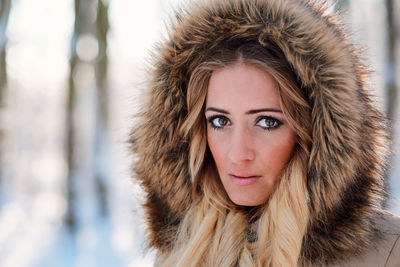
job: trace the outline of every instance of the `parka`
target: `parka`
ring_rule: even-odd
[[[387,197],[386,188],[386,179],[390,154],[390,139],[388,133],[388,122],[383,113],[377,109],[371,98],[367,82],[369,71],[362,62],[358,49],[349,41],[337,14],[332,13],[326,1],[309,0],[206,0],[191,3],[181,10],[177,11],[167,39],[159,43],[153,55],[147,76],[148,81],[142,106],[131,135],[132,150],[135,155],[133,176],[141,185],[145,193],[144,207],[148,226],[148,246],[163,252],[170,250],[173,245],[180,222],[192,203],[192,192],[188,162],[189,143],[181,138],[179,130],[187,114],[186,92],[191,73],[195,67],[222,42],[251,39],[261,43],[274,42],[283,52],[301,87],[305,88],[312,111],[312,139],[307,176],[307,190],[309,194],[309,226],[303,239],[301,256],[314,266],[400,266],[400,219],[384,210]]]

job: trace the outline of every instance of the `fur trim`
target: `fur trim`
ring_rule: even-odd
[[[308,90],[309,102],[312,107],[313,139],[311,150],[307,185],[309,194],[310,226],[304,239],[302,252],[303,260],[318,264],[328,264],[360,254],[379,236],[379,231],[374,228],[374,218],[378,217],[385,197],[384,174],[389,153],[386,120],[383,114],[377,110],[370,99],[366,83],[367,71],[361,62],[357,50],[349,43],[336,14],[329,14],[326,1],[272,0],[220,0],[192,4],[177,13],[176,20],[171,28],[169,39],[160,45],[153,59],[154,66],[150,71],[150,81],[147,98],[132,134],[133,150],[137,157],[134,166],[135,178],[139,180],[147,194],[146,206],[150,246],[164,251],[170,249],[179,222],[191,204],[191,185],[188,168],[188,142],[184,140],[178,131],[187,113],[185,96],[189,78],[193,69],[221,42],[237,39],[257,39],[261,44],[272,41],[280,47],[301,83]]]

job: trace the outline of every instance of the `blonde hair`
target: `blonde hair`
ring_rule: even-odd
[[[296,82],[297,80],[280,49],[272,43],[262,46],[256,42],[247,41],[241,45],[226,45],[219,47],[201,64],[193,70],[188,87],[187,96],[188,116],[181,129],[182,134],[190,139],[189,165],[193,188],[193,204],[181,222],[173,248],[163,256],[163,266],[296,266],[300,261],[302,243],[308,224],[309,211],[307,203],[308,197],[306,185],[307,162],[309,157],[310,133],[311,129],[310,108],[306,98],[306,93]],[[253,208],[240,207],[231,202],[221,183],[210,151],[207,145],[206,124],[204,116],[204,108],[209,80],[214,71],[236,63],[251,64],[269,73],[277,83],[282,110],[289,124],[297,135],[297,144],[291,158],[282,172],[280,179],[266,204]]]

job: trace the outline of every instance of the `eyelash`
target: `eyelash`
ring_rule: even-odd
[[[223,126],[216,126],[213,121],[216,119],[221,118],[226,119],[229,124],[229,119],[227,117],[220,115],[214,115],[216,116],[212,116],[207,119],[207,120],[211,127],[215,130],[219,130],[223,128],[225,127]]]
[[[281,121],[273,117],[269,116],[261,116],[256,119],[256,126],[260,121],[265,120],[271,120],[274,122],[274,126],[270,127],[258,126],[264,130],[270,131],[278,128],[283,124]],[[220,115],[216,115],[208,118],[207,119],[208,122],[212,128],[216,130],[220,130],[224,128],[226,126],[218,126],[214,124],[214,120],[217,119],[222,119],[220,118],[227,120],[227,124],[229,127],[230,120],[225,116]]]
[[[266,120],[272,120],[274,122],[274,126],[270,127],[266,127],[260,126],[263,130],[271,131],[272,130],[279,128],[283,123],[279,120],[273,117],[269,116],[262,116],[258,118],[257,119],[257,125],[261,120],[265,119]]]

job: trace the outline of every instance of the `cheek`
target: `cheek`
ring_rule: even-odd
[[[213,158],[217,168],[219,172],[223,171],[224,169],[227,164],[228,156],[227,158],[229,148],[228,139],[218,132],[217,131],[216,133],[214,129],[211,129],[211,135],[209,132],[207,135],[207,142],[211,152]]]
[[[217,164],[218,167],[223,159],[223,155],[226,155],[223,144],[220,143],[222,142],[218,142],[213,134],[209,134],[208,132],[207,137],[207,142],[213,157],[216,164]]]
[[[270,143],[269,149],[264,149],[258,152],[261,156],[261,160],[270,170],[274,170],[275,174],[279,175],[281,171],[289,160],[293,152],[294,148],[296,144],[296,140],[295,135],[291,133],[287,135],[282,135],[274,139],[274,141]]]

